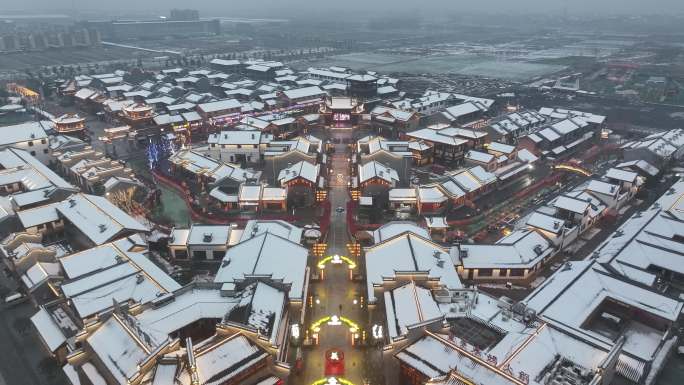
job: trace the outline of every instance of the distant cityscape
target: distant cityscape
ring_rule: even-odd
[[[430,21],[390,16],[340,22],[338,33],[319,23],[267,18],[207,17],[192,9],[175,9],[158,18],[9,18],[0,28],[0,257],[4,273],[0,277],[0,341],[5,357],[0,363],[0,384],[25,385],[284,385],[674,385],[684,376],[683,313],[684,305],[684,128],[684,105],[680,99],[684,49],[659,32],[630,32],[607,17],[597,29],[583,31],[583,21],[563,16],[568,27],[483,25],[471,34],[472,24],[463,21],[429,31]]]

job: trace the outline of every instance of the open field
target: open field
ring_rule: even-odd
[[[491,56],[467,54],[431,56],[425,57],[409,55],[397,55],[373,53],[349,53],[351,54],[335,55],[315,63],[315,65],[329,66],[334,65],[346,67],[356,70],[373,70],[385,72],[422,73],[455,73],[467,75],[499,78],[508,80],[521,81],[551,73],[563,70],[565,66],[545,64],[531,63],[519,61],[498,60]]]

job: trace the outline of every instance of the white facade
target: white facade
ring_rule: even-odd
[[[208,142],[209,145],[206,154],[213,158],[232,163],[239,163],[243,162],[250,163],[256,163],[261,160],[262,146],[265,147],[270,140],[271,136],[267,134],[263,134],[259,131],[225,131],[209,135]]]
[[[49,148],[49,139],[46,130],[52,129],[52,123],[48,121],[40,121],[38,122],[27,122],[15,125],[0,127],[0,150],[11,147],[25,150],[35,157],[43,163],[48,163],[51,158]]]

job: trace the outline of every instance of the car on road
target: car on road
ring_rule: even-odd
[[[24,293],[16,292],[5,297],[3,302],[9,306],[11,306],[16,305],[23,302],[28,300],[28,295],[27,297]]]
[[[345,210],[342,206],[338,206],[335,210],[336,212],[341,213],[345,211]]]

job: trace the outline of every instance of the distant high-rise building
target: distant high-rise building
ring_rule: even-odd
[[[176,21],[190,21],[199,20],[199,11],[191,9],[172,9],[170,12],[170,19]]]
[[[158,38],[170,36],[186,36],[220,34],[220,23],[218,19],[208,20],[167,20],[133,21],[89,21],[82,24],[85,28],[92,29],[97,29],[101,35],[102,39],[109,41],[119,41],[144,38]]]

